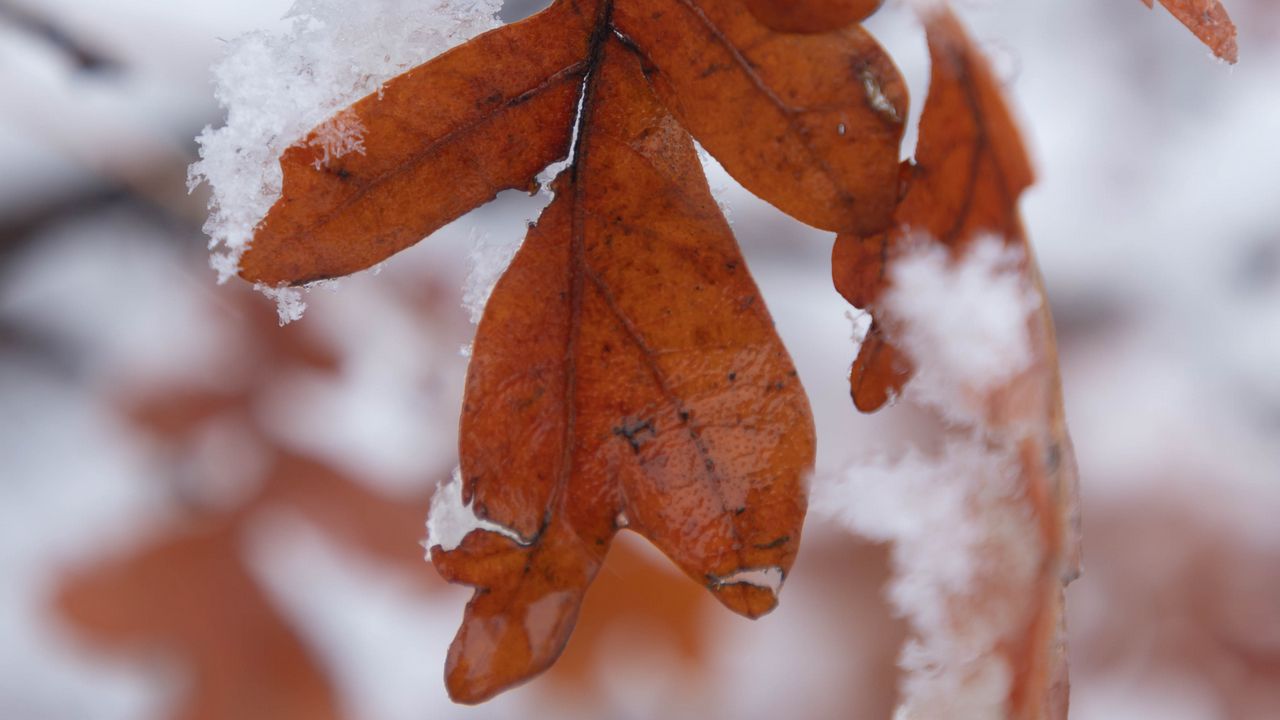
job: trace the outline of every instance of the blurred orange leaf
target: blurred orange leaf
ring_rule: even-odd
[[[1159,0],[1181,23],[1188,28],[1218,57],[1232,64],[1238,61],[1237,30],[1220,0]],[[1141,0],[1149,8],[1154,8],[1154,0]]]
[[[1011,244],[1024,244],[1016,199],[1034,178],[1024,147],[992,73],[950,14],[940,11],[929,26],[929,46],[933,63],[930,90],[923,109],[915,164],[903,165],[902,176],[906,192],[896,211],[890,231],[871,235],[840,234],[834,244],[832,266],[835,287],[850,303],[870,310],[874,321],[851,371],[851,391],[856,407],[866,412],[874,411],[899,392],[912,373],[907,360],[884,338],[884,319],[875,307],[887,284],[886,265],[916,235],[926,235],[948,247],[956,257],[976,238],[988,233]]]
[[[900,327],[876,305],[887,287],[886,265],[918,243],[940,243],[957,260],[978,239],[992,236],[1021,251],[1017,271],[1035,291],[1041,304],[1025,321],[1033,358],[1028,367],[984,392],[975,426],[960,432],[974,432],[988,452],[1007,455],[1016,473],[1017,490],[1012,496],[1033,519],[1038,532],[1019,540],[1036,556],[1025,583],[1006,574],[984,576],[942,598],[948,632],[964,637],[970,623],[985,627],[989,620],[983,613],[997,607],[1009,625],[996,647],[976,649],[964,662],[978,664],[988,654],[1001,657],[1012,672],[1004,705],[1010,720],[1066,720],[1067,684],[1063,630],[1063,587],[1078,571],[1073,524],[1076,478],[1075,460],[1063,413],[1055,339],[1047,302],[1017,210],[1020,195],[1034,178],[1028,158],[999,87],[986,62],[954,15],[944,7],[923,12],[932,62],[932,79],[921,122],[916,164],[903,167],[908,189],[888,233],[866,236],[840,235],[833,250],[833,275],[837,288],[850,302],[870,308],[875,323],[854,364],[851,378],[854,401],[862,410],[873,410],[901,388],[912,372],[903,355],[888,339]]]
[[[166,656],[182,668],[188,681],[168,716],[182,720],[266,720],[323,720],[341,717],[339,698],[331,678],[246,564],[245,538],[264,511],[294,510],[338,541],[403,569],[419,569],[422,557],[418,545],[428,493],[394,500],[372,491],[357,479],[286,449],[262,423],[255,409],[264,391],[290,372],[333,372],[339,363],[331,348],[310,338],[299,327],[277,328],[272,314],[242,296],[245,309],[240,327],[249,332],[253,355],[231,379],[230,387],[215,389],[184,385],[150,388],[144,397],[122,397],[123,411],[170,461],[175,515],[135,549],[73,569],[60,582],[56,603],[61,614],[89,644],[116,653]],[[211,504],[199,477],[189,478],[189,456],[204,431],[220,423],[239,428],[267,462],[257,486],[248,479],[245,496]]]
[[[281,718],[286,720],[333,719],[339,717],[334,691],[300,638],[284,622],[241,560],[241,539],[234,524],[220,518],[204,522],[191,522],[133,556],[111,561],[73,574],[58,598],[62,612],[97,644],[126,651],[174,653],[186,667],[192,683],[172,717],[181,720],[217,720],[221,718]]]

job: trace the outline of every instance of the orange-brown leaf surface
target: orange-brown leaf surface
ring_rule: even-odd
[[[272,285],[297,284],[348,274],[377,264],[508,188],[528,188],[542,168],[566,155],[592,39],[616,30],[642,51],[659,95],[683,125],[747,188],[804,222],[829,230],[865,233],[885,228],[897,198],[893,182],[907,107],[906,86],[884,50],[860,28],[804,36],[779,33],[760,23],[738,0],[624,0],[560,0],[548,10],[486,34],[400,76],[322,125],[283,154],[283,192],[264,220],[240,263],[243,278]]]
[[[867,18],[883,4],[883,0],[743,0],[747,7],[762,23],[775,30],[792,33],[807,33],[824,32],[843,28]]]
[[[279,615],[241,560],[241,539],[234,524],[215,520],[192,523],[131,557],[114,560],[71,577],[60,598],[61,612],[96,644],[140,654],[161,652],[179,656],[186,664],[193,682],[172,717],[179,720],[215,720],[220,717],[265,718],[263,707],[272,707],[272,716],[288,720],[336,720],[339,716],[336,694],[303,642]]]
[[[730,231],[710,193],[691,139],[656,100],[632,50],[611,38],[602,43],[587,89],[574,164],[554,182],[556,195],[495,289],[478,330],[464,398],[461,447],[463,499],[481,519],[496,523],[521,540],[495,532],[471,532],[456,549],[433,548],[433,561],[446,579],[477,586],[449,655],[446,677],[451,696],[462,702],[478,702],[545,669],[558,656],[572,629],[580,603],[616,532],[625,526],[645,536],[730,609],[749,617],[761,616],[776,605],[774,581],[780,582],[795,559],[806,504],[803,477],[813,462],[814,436],[806,398]]]
[[[907,106],[907,91],[896,68],[871,36],[849,25],[857,16],[847,4],[808,3],[810,35],[780,32],[738,0],[560,0],[529,20],[488,33],[393,80],[311,133],[282,157],[283,190],[242,259],[241,275],[256,282],[298,284],[368,268],[509,187],[529,187],[540,170],[573,151],[572,165],[553,183],[556,195],[495,290],[479,328],[466,390],[460,440],[462,500],[490,532],[470,532],[457,548],[437,548],[433,558],[442,576],[478,587],[448,660],[447,683],[455,699],[477,702],[546,668],[563,649],[585,591],[619,527],[643,534],[729,608],[753,618],[771,609],[796,552],[806,501],[801,478],[812,467],[814,438],[807,402],[727,225],[710,196],[693,144],[695,138],[749,189],[789,214],[818,227],[861,236],[885,231],[901,196],[898,154]]]
[[[895,179],[908,102],[907,89],[893,62],[871,36],[859,28],[814,35],[780,34],[758,21],[739,0],[632,0],[616,4],[616,29],[639,48],[658,96],[685,128],[747,189],[805,223],[827,230],[859,233],[878,232],[887,226],[897,199]]]
[[[569,145],[590,37],[597,25],[597,3],[587,0],[562,0],[545,12],[484,34],[386,83],[380,90],[338,114],[282,155],[283,193],[260,226],[241,264],[241,276],[253,282],[299,284],[348,274],[375,265],[507,189],[529,187],[542,168],[565,156]]]
[[[957,256],[976,238],[990,234],[1011,243],[1024,243],[1016,203],[1021,192],[1033,182],[1033,171],[996,79],[949,13],[932,24],[928,42],[933,63],[930,91],[923,110],[915,165],[903,166],[904,183],[908,188],[895,214],[893,227],[887,232],[873,235],[840,234],[833,249],[833,278],[837,289],[851,304],[870,309],[874,321],[851,371],[851,388],[856,407],[869,413],[900,391],[912,372],[904,357],[884,339],[884,320],[874,308],[886,284],[886,265],[915,235],[925,235],[949,247]]]
[[[1233,64],[1238,61],[1237,30],[1221,0],[1159,0],[1163,5],[1219,58]],[[1141,0],[1150,8],[1154,8],[1154,0]]]

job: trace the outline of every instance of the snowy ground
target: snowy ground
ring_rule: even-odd
[[[1267,0],[1228,2],[1242,32],[1240,65],[1222,66],[1166,13],[1133,0],[977,0],[957,4],[1007,81],[1037,163],[1040,179],[1023,204],[1058,323],[1067,408],[1082,471],[1086,573],[1069,591],[1075,718],[1263,719],[1280,715],[1280,357],[1280,90],[1280,12]],[[256,475],[241,429],[224,424],[179,447],[137,429],[133,401],[176,388],[214,392],[245,387],[272,352],[245,317],[271,318],[275,309],[214,286],[201,233],[204,196],[186,199],[183,177],[201,127],[220,121],[207,76],[226,39],[250,29],[280,28],[289,0],[155,3],[142,0],[0,0],[0,321],[0,691],[0,718],[47,720],[169,718],[189,681],[180,656],[96,650],[49,605],[68,569],[147,545],[195,495],[209,507],[240,503]],[[894,693],[893,661],[902,630],[879,598],[886,553],[815,522],[777,613],[755,625],[689,604],[702,643],[683,655],[632,614],[598,631],[605,661],[542,680],[474,710],[448,705],[441,680],[443,657],[467,593],[430,582],[431,568],[388,563],[346,543],[289,508],[253,518],[242,545],[246,565],[331,678],[342,709],[357,718],[654,717],[888,717]],[[262,432],[251,439],[337,467],[385,498],[407,498],[432,486],[453,462],[454,423],[470,325],[460,303],[472,245],[517,243],[536,201],[511,196],[333,293],[313,293],[300,332],[335,355],[337,372],[295,368],[271,380],[246,411]],[[731,210],[731,220],[811,397],[819,428],[819,480],[903,446],[915,418],[905,408],[859,417],[849,405],[844,378],[854,351],[847,308],[828,283],[829,243],[714,175]],[[872,25],[911,80],[917,112],[927,79],[923,41],[906,10],[892,3]],[[12,9],[35,11],[110,63],[101,70],[79,70],[64,47],[22,29]],[[635,543],[639,567],[664,565]]]

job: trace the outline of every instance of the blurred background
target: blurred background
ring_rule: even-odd
[[[814,519],[778,611],[756,624],[730,616],[654,552],[625,534],[594,587],[567,653],[548,675],[477,709],[452,706],[443,693],[442,660],[470,591],[441,584],[417,547],[431,489],[453,469],[460,390],[473,326],[461,300],[475,243],[515,245],[539,202],[508,194],[371,273],[310,296],[307,317],[280,329],[272,303],[236,284],[216,287],[201,232],[207,196],[184,187],[200,128],[222,122],[207,75],[227,39],[251,29],[280,27],[291,0],[0,0],[0,717],[6,720],[560,718],[889,718],[897,689],[894,662],[905,630],[881,598],[888,553]],[[1270,0],[1229,0],[1241,33],[1239,66],[1223,66],[1167,13],[1133,0],[987,0],[958,6],[1008,86],[1041,175],[1023,205],[1058,323],[1067,407],[1082,472],[1086,573],[1068,590],[1074,718],[1191,720],[1280,718],[1280,214],[1280,6]],[[911,417],[899,407],[861,418],[848,401],[845,377],[855,350],[847,307],[829,286],[829,237],[799,227],[713,171],[712,177],[809,392],[819,425],[818,483],[856,460],[901,449]],[[892,0],[870,25],[911,81],[917,114],[928,82],[924,41],[908,10]],[[540,3],[510,0],[503,17],[520,18]]]

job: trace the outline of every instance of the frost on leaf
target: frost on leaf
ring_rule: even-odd
[[[914,360],[927,358],[927,365],[918,365],[906,393],[912,400],[935,406],[952,422],[969,423],[982,421],[986,398],[1011,378],[1032,364],[1035,353],[1025,327],[1028,317],[1039,310],[1043,301],[1039,291],[1028,282],[1023,270],[1028,260],[1021,249],[994,237],[981,237],[969,245],[961,258],[953,259],[949,250],[925,236],[893,260],[889,270],[890,282],[882,302],[887,315],[892,316],[894,340],[911,350],[906,354]]]
[[[344,275],[373,266],[509,188],[530,189],[539,171],[567,154],[583,74],[592,16],[586,0],[567,0],[527,20],[493,30],[395,78],[341,113],[363,128],[363,152],[330,158],[320,138],[333,120],[287,149],[279,159],[284,178],[281,195],[257,230],[240,266],[241,277],[256,282],[294,285]]]
[[[932,81],[921,119],[921,129],[915,162],[902,165],[902,182],[908,189],[894,215],[894,224],[888,232],[869,235],[840,234],[833,249],[833,278],[837,289],[853,305],[871,310],[873,322],[852,369],[851,390],[856,406],[863,411],[876,410],[891,396],[898,395],[912,371],[907,360],[885,338],[886,327],[893,319],[876,310],[887,283],[886,263],[917,237],[929,236],[957,255],[981,235],[998,236],[1014,247],[1024,243],[1015,199],[1033,181],[1032,171],[1017,132],[994,79],[981,57],[972,51],[957,24],[949,19],[932,21],[929,42],[933,62]],[[928,11],[933,18],[950,18],[944,10]]]
[[[924,14],[934,70],[923,115],[916,163],[903,168],[909,187],[888,234],[838,237],[833,257],[836,286],[854,304],[869,308],[875,319],[852,372],[854,402],[871,410],[897,391],[941,420],[941,451],[912,453],[894,463],[872,463],[815,492],[815,506],[841,518],[859,533],[893,543],[895,574],[889,595],[914,633],[900,660],[906,672],[898,718],[924,720],[959,717],[1059,720],[1066,718],[1067,689],[1063,625],[1063,586],[1077,573],[1074,459],[1062,409],[1052,323],[1040,280],[1017,215],[1017,196],[1031,181],[1030,166],[991,73],[950,11],[934,9]]]
[[[315,162],[315,169],[320,170],[328,166],[330,162],[353,152],[364,154],[363,136],[366,129],[355,114],[347,110],[335,115],[316,128],[309,139],[309,144],[319,148],[323,154]]]
[[[542,169],[567,155],[591,43],[613,30],[635,45],[657,94],[678,121],[747,188],[801,220],[834,231],[866,232],[885,228],[896,200],[897,156],[908,99],[902,79],[884,51],[860,28],[801,37],[772,32],[737,3],[660,0],[647,3],[598,0],[562,0],[527,20],[492,31],[394,79],[342,113],[363,128],[363,152],[328,159],[321,136],[330,134],[331,121],[282,153],[283,192],[257,230],[239,266],[242,277],[255,282],[295,285],[346,274],[374,265],[509,188],[533,189]]]
[[[355,124],[326,122],[327,117],[357,119],[340,111],[361,97],[378,90],[382,83],[432,56],[497,24],[498,0],[426,0],[411,3],[388,0],[353,3],[334,0],[298,0],[289,13],[290,26],[282,32],[256,32],[229,42],[227,53],[213,68],[217,99],[228,113],[223,127],[205,129],[198,138],[201,160],[191,167],[191,185],[207,183],[211,191],[211,213],[205,229],[211,239],[212,263],[222,282],[238,273],[241,257],[263,217],[280,196],[282,179],[279,157],[286,148],[301,141],[314,126],[321,129],[311,139],[319,143],[317,159],[359,151]]]
[[[265,284],[257,283],[254,288],[266,297],[276,303],[278,320],[281,326],[300,320],[307,307],[302,295],[302,290],[286,286],[274,287]]]
[[[431,550],[436,547],[445,552],[456,550],[462,543],[466,536],[475,531],[491,532],[503,536],[520,545],[528,545],[527,541],[512,531],[495,523],[487,521],[477,516],[472,503],[464,503],[462,496],[462,482],[460,469],[455,469],[449,480],[441,484],[432,498],[427,521],[427,537],[423,544],[427,552],[427,559],[431,560]]]
[[[893,462],[877,461],[850,468],[842,478],[815,486],[813,503],[818,512],[834,516],[861,535],[892,544],[894,574],[888,594],[896,610],[910,621],[912,636],[899,659],[905,674],[898,719],[939,720],[960,717],[1024,720],[1065,720],[1068,706],[1062,587],[1075,576],[1075,464],[1063,417],[1051,325],[1034,266],[991,239],[973,244],[953,261],[945,247],[922,239],[913,250],[898,255],[890,264],[891,285],[882,307],[896,319],[893,340],[918,372],[905,389],[904,400],[929,412],[943,428],[939,451],[914,450]]]
[[[1219,58],[1233,64],[1238,61],[1237,29],[1220,0],[1160,0],[1170,13],[1189,29]],[[1154,0],[1141,0],[1149,8],[1154,8]]]

